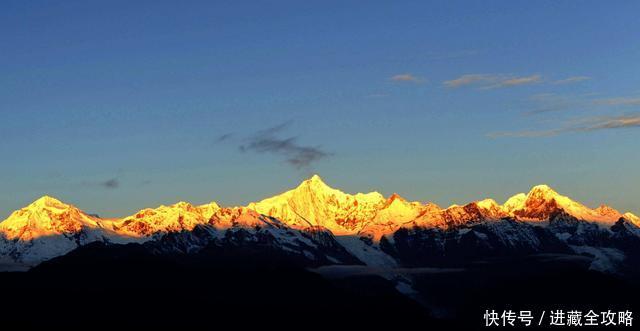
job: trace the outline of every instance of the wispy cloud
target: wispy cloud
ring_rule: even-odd
[[[561,129],[552,129],[554,130],[549,130],[533,131],[535,130],[527,131],[501,132],[494,132],[487,134],[488,137],[493,138],[513,137],[518,138],[526,138],[545,137],[556,136],[564,131]]]
[[[451,80],[444,81],[443,85],[450,88],[458,88],[466,86],[477,86],[483,89],[490,89],[508,87],[538,83],[542,80],[540,75],[520,76],[513,76],[497,74],[467,74]]]
[[[592,77],[584,76],[571,76],[573,77],[568,77],[564,79],[557,80],[552,82],[552,84],[559,85],[576,83],[588,80],[592,79],[590,78]]]
[[[483,87],[483,88],[488,89],[510,87],[533,84],[541,82],[541,76],[536,74],[536,75],[527,76],[510,78],[502,80],[495,84]]]
[[[292,122],[286,122],[276,126],[261,130],[247,139],[246,143],[239,146],[239,149],[243,152],[251,152],[272,154],[283,157],[287,163],[297,169],[307,168],[315,162],[333,155],[318,146],[301,145],[298,141],[298,136],[293,136],[281,137],[283,132],[290,127]]]
[[[115,189],[119,187],[120,185],[120,183],[118,179],[116,178],[112,178],[98,184],[107,189]]]
[[[553,112],[563,111],[578,107],[583,108],[589,104],[585,99],[585,95],[566,95],[551,93],[541,93],[539,94],[535,94],[528,98],[527,103],[531,104],[533,109],[532,109],[523,113],[526,115],[534,115]]]
[[[594,120],[591,125],[577,128],[576,127],[576,131],[585,131],[583,132],[607,129],[634,128],[640,127],[640,114],[636,114],[638,115],[633,115],[613,117],[604,117]]]
[[[471,85],[477,85],[481,84],[492,83],[498,80],[500,76],[489,74],[466,74],[454,79],[442,82],[446,87],[455,88]]]
[[[556,136],[560,134],[574,132],[590,132],[603,130],[633,128],[640,128],[640,114],[634,114],[632,115],[608,116],[583,119],[569,123],[564,127],[547,130],[517,131],[513,132],[498,132],[490,133],[486,135],[492,138],[509,137],[525,137],[529,138],[534,137],[545,137]]]
[[[556,104],[554,105],[550,105],[538,108],[528,111],[523,114],[528,115],[535,115],[554,112],[559,112],[565,110],[569,108],[569,106],[565,104]]]
[[[424,79],[422,78],[409,73],[406,73],[402,74],[398,74],[391,77],[390,76],[390,80],[397,82],[403,82],[420,83],[424,82]]]
[[[120,186],[120,180],[117,178],[106,179],[108,180],[98,181],[84,181],[80,183],[80,185],[88,187],[97,187],[110,190],[119,188]]]
[[[640,105],[640,97],[619,97],[615,98],[610,98],[593,100],[595,104],[613,106],[623,105],[626,106],[632,105],[630,106]]]
[[[233,137],[233,133],[226,133],[221,135],[220,135],[216,138],[216,142],[223,142],[228,140],[232,138]]]

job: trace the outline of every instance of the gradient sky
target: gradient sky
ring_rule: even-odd
[[[329,185],[351,192],[377,190],[384,194],[398,192],[410,200],[433,201],[444,206],[492,196],[499,202],[540,182],[593,207],[604,201],[623,211],[640,212],[640,1],[358,1],[264,1],[241,4],[236,1],[177,2],[158,1],[2,1],[0,13],[0,219],[46,193],[102,216],[123,216],[143,208],[184,200],[199,204],[213,200],[225,205],[243,204],[285,191],[313,173],[319,173]]]

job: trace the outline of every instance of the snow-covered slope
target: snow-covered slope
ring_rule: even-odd
[[[26,207],[12,213],[10,217],[0,224],[0,255],[28,264],[33,264],[68,252],[83,244],[102,239],[105,232],[99,219],[88,215],[75,207],[48,196],[44,196]]]
[[[628,220],[635,225],[639,227],[640,227],[640,217],[637,216],[629,212],[623,214],[623,217]]]
[[[351,235],[368,237],[376,241],[381,237],[394,232],[402,227],[424,226],[429,227],[444,227],[460,225],[468,222],[492,219],[499,219],[508,215],[494,200],[488,199],[470,203],[464,206],[452,206],[444,210],[430,203],[409,202],[396,193],[385,199],[379,192],[348,194],[328,186],[317,174],[296,188],[271,198],[249,204],[247,208],[254,209],[260,213],[276,217],[292,227],[323,226],[337,235]]]
[[[45,196],[26,207],[14,213],[0,224],[0,257],[3,265],[8,267],[12,264],[32,266],[57,256],[63,255],[80,246],[96,241],[111,243],[149,243],[157,252],[190,253],[212,243],[222,245],[257,244],[268,244],[293,254],[298,254],[311,261],[323,261],[361,263],[336,241],[331,232],[323,228],[307,227],[294,229],[277,219],[245,207],[220,208],[215,202],[199,206],[195,206],[185,202],[181,202],[171,205],[144,209],[130,216],[120,219],[102,219],[88,215],[77,208],[51,197]]]
[[[260,213],[278,218],[291,226],[303,228],[310,226],[321,226],[328,229],[337,235],[344,235],[357,233],[362,227],[365,222],[374,218],[377,211],[385,205],[386,200],[381,194],[374,192],[364,194],[360,193],[351,195],[327,186],[319,176],[315,175],[301,183],[297,188],[256,203],[251,203],[247,207]]]
[[[73,206],[66,204],[52,197],[44,196],[26,207],[12,213],[11,216],[0,224],[0,231],[5,235],[8,240],[17,239],[25,241],[47,236],[64,235],[72,235],[80,232],[84,229],[95,229],[100,227],[97,219],[86,214],[77,208]]]
[[[207,224],[211,217],[221,209],[214,201],[210,205],[194,206],[189,203],[184,202],[180,202],[169,206],[161,206],[155,209],[144,209],[133,215],[117,221],[112,222],[112,229],[122,235],[137,237],[148,237],[158,233],[189,231],[199,224]]]
[[[529,220],[536,220],[540,221],[548,219],[550,215],[561,210],[579,219],[589,221],[600,223],[606,226],[612,226],[623,214],[606,205],[602,205],[596,209],[592,209],[584,205],[558,193],[546,185],[539,185],[532,188],[526,196],[521,193],[509,199],[502,208],[510,215],[520,219]]]
[[[344,260],[348,254],[372,265],[394,265],[393,259],[381,248],[381,241],[390,248],[400,238],[411,238],[414,247],[429,247],[430,251],[447,249],[445,243],[460,243],[447,248],[455,250],[462,247],[488,254],[511,249],[529,252],[546,250],[545,246],[562,247],[553,238],[572,246],[588,245],[592,247],[613,246],[618,238],[626,243],[635,242],[633,238],[640,237],[640,218],[630,213],[623,214],[605,205],[593,209],[562,195],[545,185],[534,186],[527,194],[521,193],[509,198],[502,206],[492,199],[477,200],[462,206],[454,205],[443,209],[432,203],[410,202],[395,193],[387,198],[376,192],[349,194],[330,187],[315,174],[295,188],[270,198],[241,207],[221,207],[215,202],[198,206],[186,202],[146,209],[120,219],[101,219],[87,214],[73,206],[46,196],[15,212],[0,224],[0,260],[34,264],[61,255],[92,241],[115,243],[160,241],[168,251],[188,252],[212,242],[223,244],[266,241],[287,250],[327,260]],[[626,231],[611,231],[615,224]]]

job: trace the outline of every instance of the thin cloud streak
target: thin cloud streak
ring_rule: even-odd
[[[534,103],[532,109],[523,113],[525,115],[535,115],[553,112],[565,111],[570,109],[579,107],[584,108],[585,104],[584,96],[568,95],[561,95],[553,93],[539,93],[531,96],[528,100],[529,102]]]
[[[474,85],[482,83],[490,82],[494,82],[501,78],[499,76],[488,74],[467,74],[459,77],[455,79],[442,82],[446,87],[455,88],[470,85]]]
[[[484,89],[491,89],[508,87],[512,87],[516,86],[533,84],[541,82],[541,75],[530,75],[532,76],[518,77],[507,79],[501,81],[496,84],[484,87]]]
[[[503,138],[507,137],[520,138],[529,138],[544,137],[548,137],[555,136],[563,132],[561,130],[549,130],[545,131],[530,131],[508,132],[494,132],[487,134],[487,137],[492,138]]]
[[[390,80],[397,82],[405,82],[418,83],[422,83],[425,79],[421,78],[409,73],[404,73],[406,74],[398,74],[391,77]]]
[[[478,86],[482,89],[490,89],[501,88],[532,84],[538,83],[542,81],[541,76],[537,74],[528,76],[515,77],[506,75],[496,74],[466,74],[457,78],[443,82],[443,86],[450,88],[458,88],[466,86]]]
[[[627,106],[631,106],[640,105],[640,97],[619,97],[617,98],[599,99],[594,101],[594,103],[601,105],[617,106],[620,105]]]
[[[103,187],[107,189],[115,189],[119,187],[120,185],[120,183],[118,179],[116,178],[112,178],[101,183],[99,184]]]
[[[526,138],[545,137],[550,137],[572,132],[589,132],[613,129],[640,128],[640,114],[633,115],[611,116],[586,119],[579,121],[581,124],[556,129],[535,131],[497,132],[487,134],[487,136],[491,138],[514,137]]]
[[[595,123],[593,125],[577,129],[577,131],[584,131],[584,132],[601,130],[606,129],[612,129],[629,128],[640,127],[640,115],[634,115],[630,116],[624,116],[614,117],[602,118]]]
[[[217,137],[216,142],[218,142],[218,143],[226,141],[232,138],[235,135],[232,133],[226,133]]]
[[[567,84],[576,83],[588,80],[592,79],[590,78],[592,77],[584,76],[573,76],[567,78],[554,81],[554,82],[551,83],[555,85],[560,85]]]
[[[102,181],[84,181],[80,183],[80,185],[88,187],[96,187],[111,190],[116,189],[120,187],[120,180],[117,178],[112,178]]]
[[[569,105],[560,104],[556,104],[558,105],[551,105],[544,107],[539,108],[529,111],[524,112],[524,115],[535,115],[563,111],[569,109]]]

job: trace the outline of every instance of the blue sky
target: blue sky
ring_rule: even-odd
[[[122,216],[143,208],[185,200],[200,204],[213,200],[225,205],[244,204],[288,189],[313,173],[319,173],[328,184],[349,192],[377,190],[385,194],[397,192],[411,200],[433,201],[444,206],[491,196],[499,201],[543,182],[593,207],[604,201],[623,211],[640,212],[640,82],[639,3],[635,1],[511,1],[473,2],[441,1],[353,2],[339,1],[217,2],[123,1],[4,1],[0,6],[0,183],[0,218],[47,193],[104,216]]]

